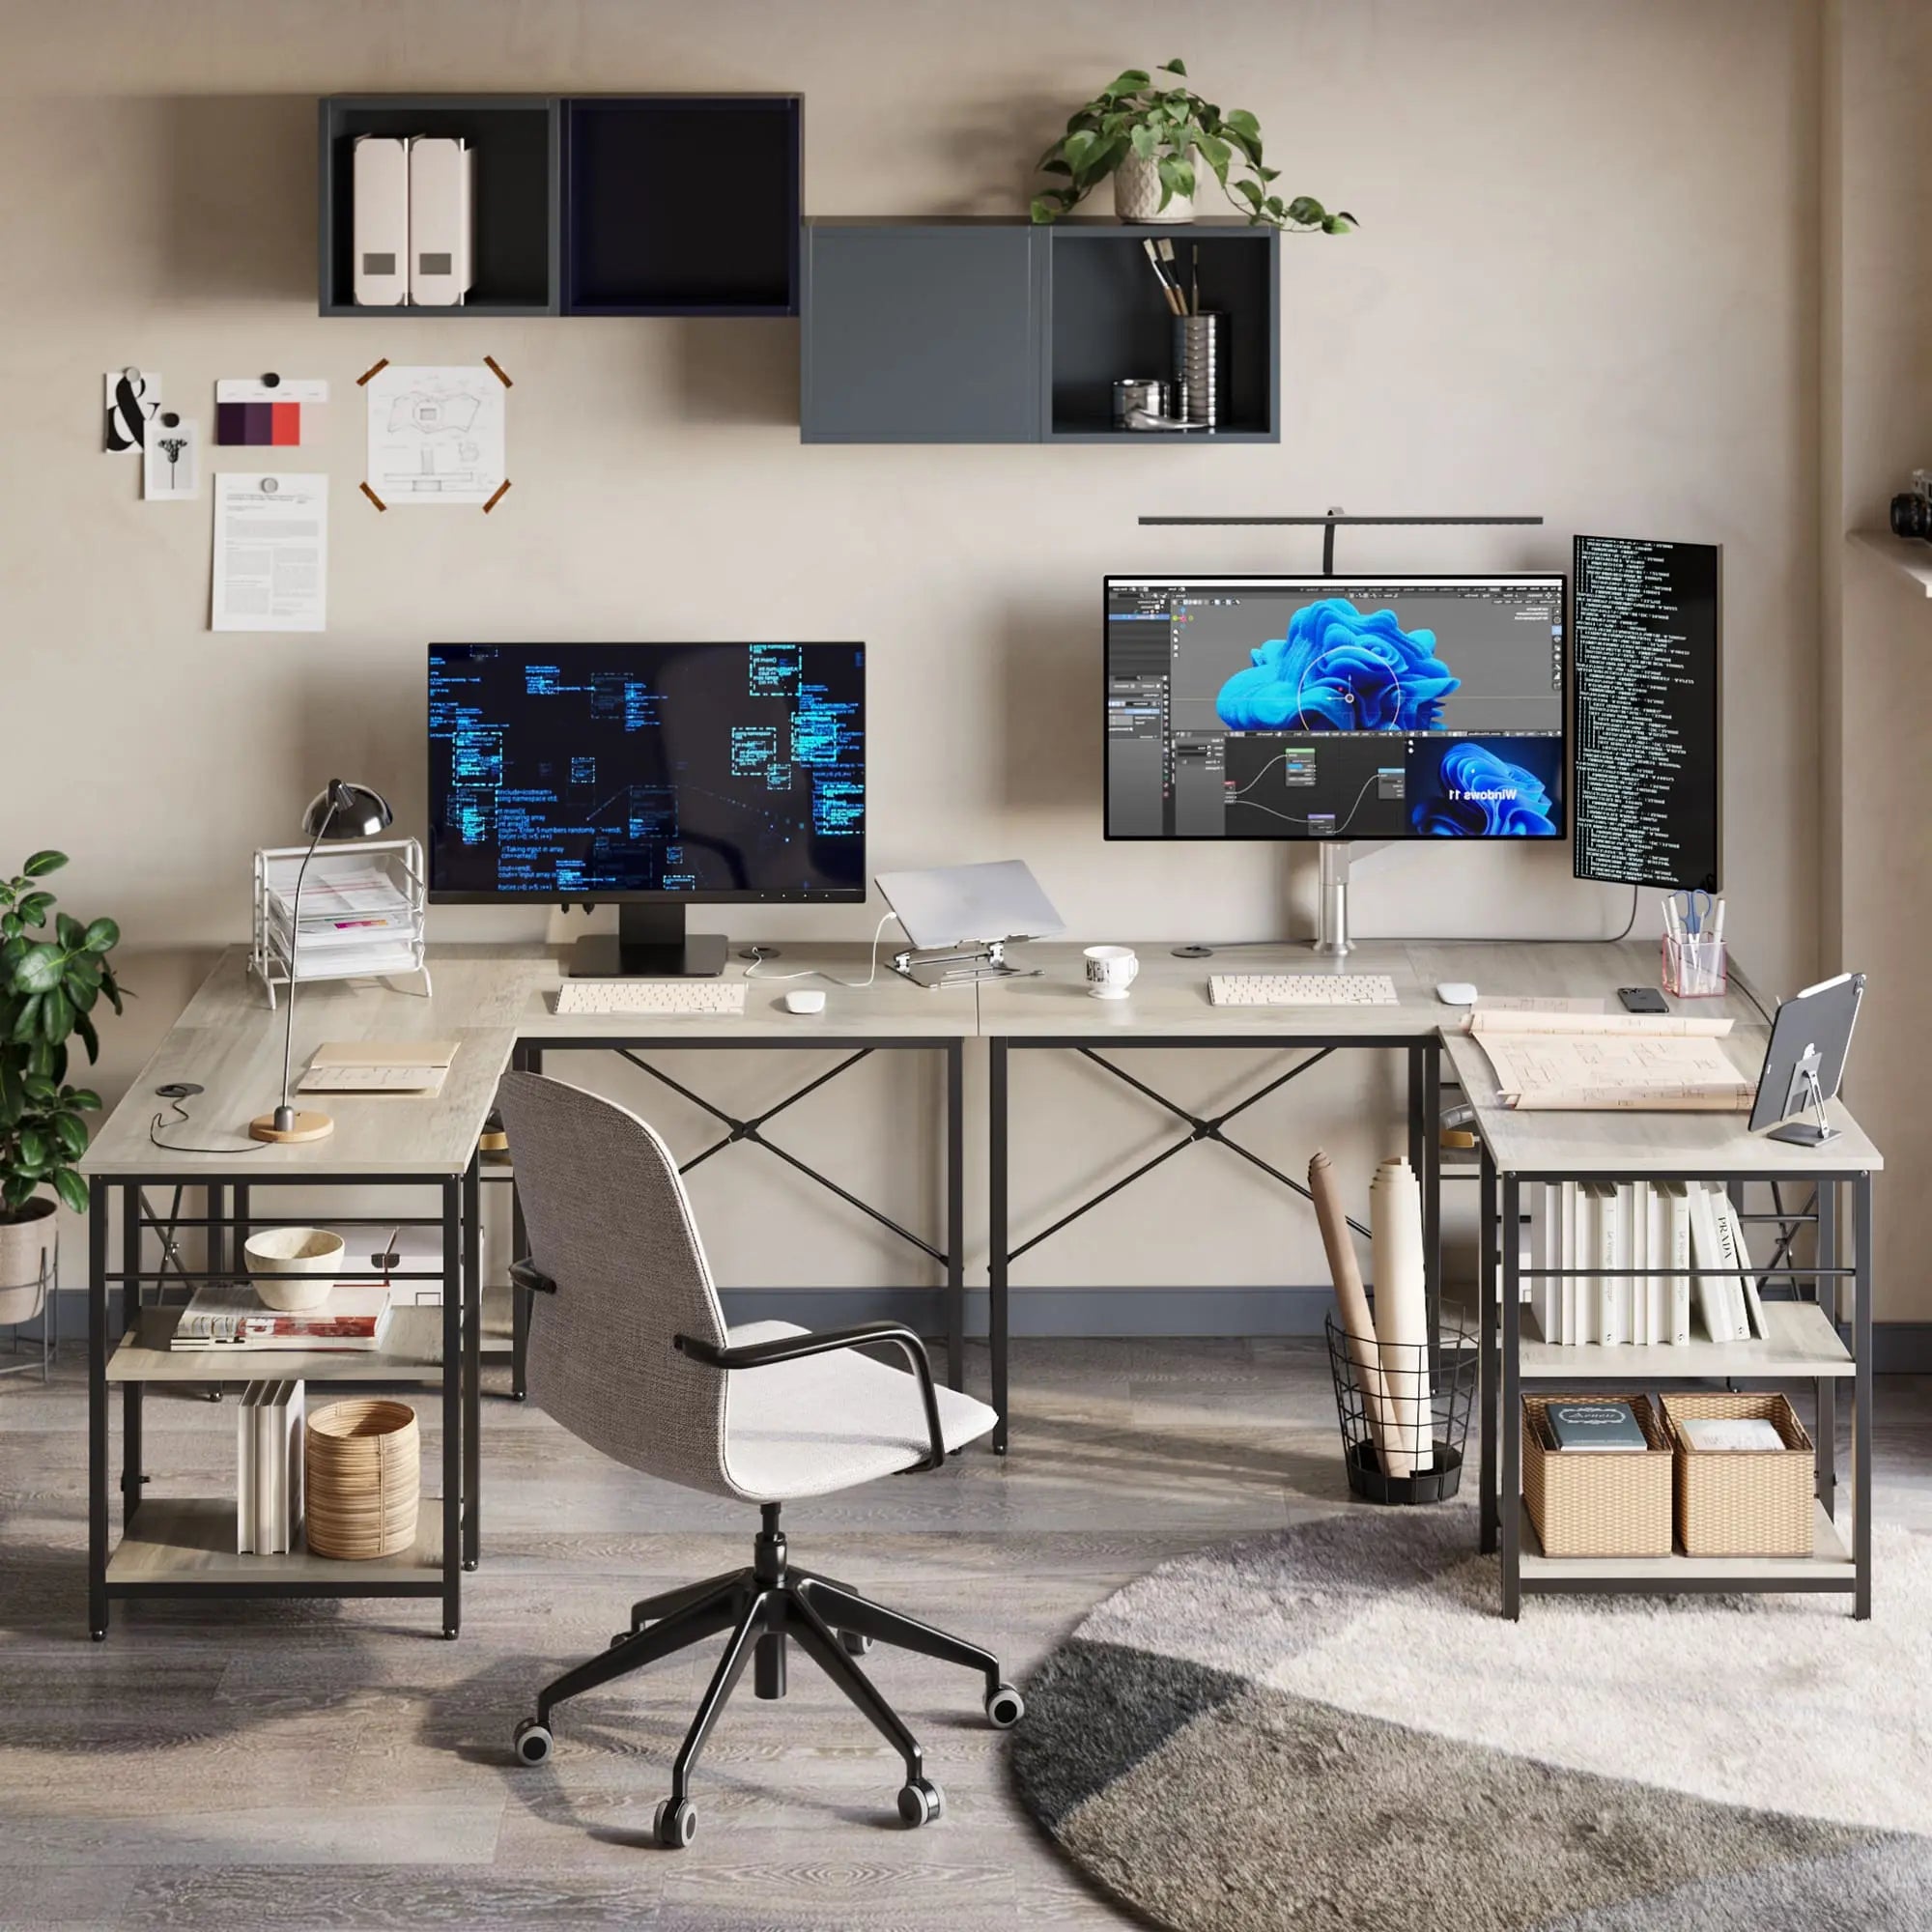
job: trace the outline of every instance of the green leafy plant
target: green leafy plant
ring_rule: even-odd
[[[25,1219],[43,1186],[76,1213],[88,1208],[87,1185],[71,1164],[83,1155],[90,1140],[83,1116],[102,1106],[98,1093],[66,1083],[69,1038],[78,1035],[91,1064],[98,1058],[99,1039],[91,1014],[103,997],[118,1015],[124,998],[107,956],[121,939],[116,922],[102,918],[86,924],[55,909],[55,895],[35,883],[69,863],[63,853],[44,849],[30,856],[19,875],[0,882],[0,1222]]]
[[[1251,224],[1268,224],[1290,232],[1345,234],[1358,224],[1347,211],[1330,212],[1311,196],[1283,197],[1272,189],[1279,171],[1264,165],[1261,129],[1255,116],[1241,108],[1224,111],[1184,86],[1171,84],[1158,76],[1186,77],[1183,62],[1173,59],[1154,71],[1128,69],[1068,119],[1065,132],[1043,154],[1037,169],[1057,180],[1031,200],[1033,220],[1045,224],[1069,212],[1131,156],[1156,165],[1164,210],[1176,194],[1192,196],[1197,173],[1190,156],[1197,153]]]

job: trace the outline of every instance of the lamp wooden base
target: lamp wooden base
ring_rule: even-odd
[[[324,1113],[302,1110],[296,1112],[293,1127],[279,1130],[275,1125],[273,1112],[254,1118],[249,1123],[248,1132],[257,1141],[287,1144],[317,1141],[330,1135],[334,1128],[333,1118]]]

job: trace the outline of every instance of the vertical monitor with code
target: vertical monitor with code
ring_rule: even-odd
[[[1565,582],[1560,573],[1486,578],[1428,576],[1107,578],[1104,656],[1105,832],[1110,839],[1557,839],[1566,836]]]
[[[428,654],[429,896],[446,902],[665,900],[859,902],[867,892],[865,647],[856,643],[435,644]]]
[[[1721,552],[1716,545],[1580,536],[1575,539],[1573,633],[1575,670],[1575,874],[1589,880],[1715,892],[1720,884],[1720,754]]]

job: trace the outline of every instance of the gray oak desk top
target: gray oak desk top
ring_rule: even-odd
[[[1883,1158],[1840,1101],[1829,1104],[1828,1117],[1843,1134],[1822,1150],[1808,1150],[1748,1132],[1745,1114],[1520,1112],[1500,1104],[1490,1063],[1474,1037],[1445,1035],[1446,1057],[1476,1115],[1475,1123],[1501,1173],[1542,1176],[1619,1174],[1762,1174],[1783,1177],[1883,1169]],[[1724,1044],[1739,1068],[1755,1074],[1766,1035],[1761,1025],[1748,1032],[1741,1027]]]
[[[434,993],[425,998],[416,980],[305,982],[297,1003],[292,1067],[298,1080],[317,1045],[333,1040],[455,1038],[463,1043],[437,1096],[334,1094],[307,1099],[335,1118],[335,1132],[322,1142],[263,1147],[246,1139],[247,1123],[279,1098],[284,1009],[271,1011],[240,946],[229,949],[99,1132],[80,1168],[87,1176],[241,1174],[270,1181],[304,1175],[449,1176],[464,1172],[517,1040],[650,1037],[660,1043],[688,1038],[694,1046],[745,1038],[829,1046],[874,1037],[951,1039],[978,1034],[978,1009],[972,987],[929,992],[910,985],[884,965],[870,988],[753,978],[743,1015],[555,1014],[563,952],[527,946],[433,946],[429,952]],[[870,953],[865,946],[799,946],[768,965],[771,975],[819,967],[844,980],[865,980]],[[153,1089],[173,1081],[195,1081],[207,1090],[186,1103],[192,1120],[183,1124]],[[792,1015],[781,1005],[787,985],[823,989],[828,1005],[819,1015]],[[156,1111],[164,1115],[163,1149],[154,1146],[148,1130]],[[726,977],[744,978],[747,965],[733,956]],[[188,1148],[232,1149],[216,1153],[189,1152]]]
[[[1102,1001],[1087,995],[1081,947],[1055,943],[1026,944],[1009,949],[1013,964],[1045,969],[1043,978],[985,983],[980,989],[980,1033],[991,1036],[1082,1036],[1122,1038],[1160,1035],[1428,1037],[1456,1025],[1461,1009],[1445,1007],[1435,995],[1438,982],[1472,981],[1481,993],[1604,999],[1613,1011],[1617,986],[1658,983],[1658,952],[1649,943],[1369,942],[1338,963],[1318,958],[1305,945],[1225,948],[1207,959],[1177,959],[1165,942],[1133,942],[1141,969],[1127,1000]],[[1398,1005],[1253,1008],[1212,1006],[1207,989],[1209,974],[1328,973],[1387,974],[1394,981]],[[1741,1024],[1761,1024],[1747,999],[1735,992],[1725,1000],[1690,1002],[1685,1010],[1733,1015]]]

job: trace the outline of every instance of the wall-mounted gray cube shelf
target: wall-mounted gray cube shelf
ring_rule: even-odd
[[[1079,216],[1042,227],[1021,219],[966,217],[905,220],[811,218],[804,226],[801,438],[812,442],[1100,442],[1169,446],[1279,441],[1279,234],[1236,219],[1151,227]],[[1225,315],[1229,358],[1222,427],[1213,432],[1122,432],[1111,427],[1112,383],[1118,378],[1172,375],[1172,321],[1142,245],[1146,237],[1172,239],[1185,281],[1198,247],[1203,305]]]
[[[792,95],[497,96],[389,95],[327,98],[320,102],[320,312],[326,316],[780,316],[797,313],[803,102]],[[461,306],[361,307],[353,302],[353,141],[364,133],[460,135],[475,150],[474,284]]]

